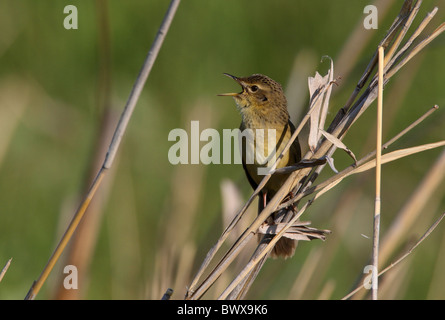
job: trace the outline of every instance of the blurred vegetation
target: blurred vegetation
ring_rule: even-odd
[[[182,298],[188,283],[210,247],[214,244],[225,225],[221,215],[221,182],[229,178],[238,186],[246,200],[251,191],[240,165],[170,165],[167,156],[169,148],[168,133],[175,128],[190,129],[190,120],[200,120],[200,129],[238,128],[240,119],[232,99],[217,97],[218,93],[239,89],[221,73],[226,72],[241,76],[262,72],[287,86],[295,60],[307,67],[300,73],[306,91],[306,77],[318,70],[323,74],[329,65],[318,62],[326,54],[336,61],[351,32],[359,28],[371,38],[348,74],[336,68],[335,76],[341,78],[334,89],[330,108],[332,117],[348,98],[378,44],[400,9],[400,3],[395,1],[379,24],[378,30],[363,30],[363,8],[373,1],[205,0],[183,0],[125,135],[110,183],[87,281],[79,284],[83,299],[159,299],[169,286],[175,290],[175,298]],[[108,94],[114,127],[169,4],[167,0],[95,1],[77,0],[63,1],[2,0],[0,4],[0,168],[0,268],[11,256],[14,260],[0,285],[0,299],[22,299],[43,268],[77,206],[91,172],[90,165],[104,110],[103,96]],[[329,291],[327,298],[339,299],[349,292],[371,253],[371,240],[361,235],[372,236],[373,195],[374,191],[373,172],[347,180],[313,205],[302,220],[311,220],[314,226],[333,230],[326,242],[301,243],[292,260],[268,260],[248,297],[262,299],[294,298],[292,286],[312,250],[339,241],[325,273],[316,286],[301,297],[311,299]],[[397,144],[397,149],[445,139],[445,37],[441,36],[393,79],[385,90],[385,141],[436,104],[443,107]],[[399,291],[386,297],[401,299],[445,298],[445,278],[440,268],[445,262],[445,226],[441,225],[410,257],[406,265],[392,271],[403,275]],[[383,166],[382,229],[383,234],[442,150],[433,150]],[[445,208],[445,183],[443,181],[404,241],[417,240]],[[370,112],[355,125],[344,141],[356,155],[364,155],[374,148],[368,137],[373,134],[375,115]],[[352,187],[362,189],[357,206],[348,207],[352,212],[341,227],[346,228],[345,237],[337,238],[339,224],[332,225],[332,216],[347,199]],[[76,31],[63,29],[63,9],[68,3],[78,7],[79,27]],[[39,295],[39,299],[52,299],[64,264],[60,261]],[[435,6],[440,7],[433,26],[445,21],[445,0],[425,1],[418,16],[420,20]],[[183,281],[174,277],[187,262],[173,257],[180,252],[190,253]],[[101,35],[99,10],[108,18],[108,38]],[[338,152],[334,155],[339,170],[350,164],[349,158]],[[109,83],[108,92],[103,93],[104,83]],[[392,105],[398,105],[398,110],[391,114]],[[304,90],[303,104],[309,98]]]

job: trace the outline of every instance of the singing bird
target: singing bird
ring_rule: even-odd
[[[241,152],[243,167],[248,180],[254,191],[264,177],[257,169],[267,167],[267,156],[275,150],[276,157],[282,152],[295,130],[295,126],[291,122],[287,107],[287,101],[281,85],[267,76],[260,74],[254,74],[248,77],[238,77],[224,73],[242,86],[242,91],[238,93],[229,93],[219,94],[223,96],[233,96],[242,118],[240,129],[241,133],[250,128],[254,139],[242,139]],[[259,195],[259,214],[280,188],[287,179],[289,174],[273,174]],[[298,241],[283,237],[275,244],[270,256],[288,258],[294,254],[297,242]],[[297,137],[278,163],[277,168],[281,168],[297,164],[301,159],[300,144]],[[293,212],[289,210],[284,214],[273,213],[266,222],[270,225],[280,222],[287,222],[292,218]],[[253,157],[249,157],[249,152],[253,152]],[[276,139],[270,143],[270,137]],[[257,133],[262,131],[262,135]]]

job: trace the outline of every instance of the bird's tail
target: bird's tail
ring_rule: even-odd
[[[286,259],[291,257],[294,255],[298,242],[299,241],[283,237],[279,239],[271,251],[269,255],[273,258],[282,258]],[[270,226],[275,224],[288,222],[294,217],[295,213],[291,208],[287,208],[276,212],[267,219],[266,222]],[[258,242],[265,241],[270,241],[273,236],[269,235],[264,236],[263,234],[258,234]],[[258,213],[259,215],[264,208],[264,205],[260,199],[258,209],[259,209]]]
[[[291,257],[294,255],[298,241],[283,237],[282,238],[278,240],[271,252],[270,256],[273,258],[281,258],[279,257],[286,259]]]

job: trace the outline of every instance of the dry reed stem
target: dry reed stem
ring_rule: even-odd
[[[113,137],[102,165],[88,192],[65,232],[38,279],[34,282],[25,298],[27,300],[33,300],[40,290],[60,256],[64,250],[79,224],[102,181],[106,174],[107,170],[111,167],[123,136],[149,74],[153,66],[166,35],[181,0],[172,0],[169,6],[153,43],[144,62],[143,66],[130,95],[114,133]]]
[[[13,258],[10,258],[0,272],[0,282],[1,282],[3,278],[10,266],[12,259]]]
[[[337,59],[336,60],[336,66],[337,74],[341,74],[342,78],[346,79],[360,57],[363,51],[372,39],[372,36],[375,34],[376,30],[367,30],[363,28],[363,20],[359,18],[357,24],[346,42],[343,46]],[[373,5],[378,8],[378,13],[380,21],[383,21],[388,13],[389,9],[393,6],[396,1],[392,0],[377,0],[372,3]]]
[[[99,35],[98,56],[99,66],[97,100],[97,105],[102,114],[98,131],[94,144],[92,156],[89,162],[88,175],[85,179],[81,194],[85,194],[93,179],[97,169],[101,165],[107,151],[107,145],[112,136],[115,124],[118,119],[118,114],[112,110],[110,101],[111,91],[111,75],[110,36],[110,29],[108,17],[108,8],[106,0],[100,0],[96,2],[96,10]],[[88,214],[85,215],[78,227],[75,234],[72,238],[69,247],[66,251],[66,257],[64,265],[75,265],[78,271],[78,279],[79,283],[84,283],[81,290],[67,290],[62,284],[65,275],[61,271],[52,299],[61,300],[79,300],[85,292],[88,286],[87,281],[87,276],[90,269],[90,262],[94,252],[97,240],[98,231],[102,221],[104,203],[106,203],[117,166],[114,166],[112,172],[110,172],[101,189],[88,208]]]
[[[384,58],[384,62],[381,62],[385,65],[387,65],[389,61],[396,52],[400,45],[407,32],[418,12],[422,2],[421,0],[416,3],[416,4],[407,17],[405,24],[396,38],[393,44],[389,49]],[[378,50],[378,58],[380,62],[380,47]]]

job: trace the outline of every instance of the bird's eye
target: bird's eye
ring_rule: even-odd
[[[252,86],[250,87],[252,88],[250,88],[252,92],[256,92],[258,90],[258,86],[254,85]]]

